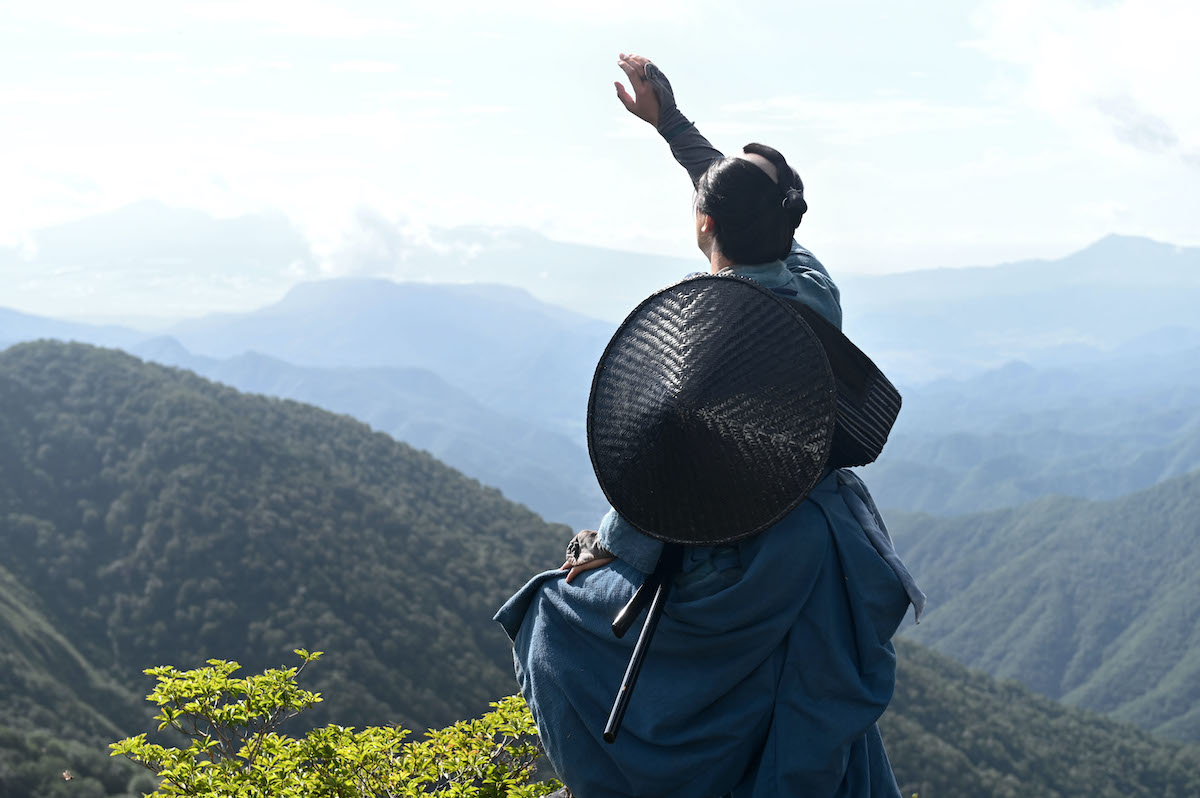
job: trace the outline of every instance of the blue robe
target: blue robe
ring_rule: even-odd
[[[609,625],[655,564],[662,545],[610,512],[600,527],[600,542],[619,558],[566,584],[564,570],[539,573],[495,615],[513,641],[516,672],[549,758],[563,781],[578,798],[645,796],[688,798],[795,796],[898,797],[899,792],[875,722],[892,699],[896,657],[890,640],[911,602],[919,616],[925,599],[894,550],[882,520],[863,483],[849,470],[831,471],[792,513],[763,533],[732,545],[688,547],[615,744],[604,743],[602,732],[642,621],[621,639],[614,638]],[[787,261],[736,269],[772,289],[814,306],[837,324],[841,321],[836,288],[812,255],[797,245]]]

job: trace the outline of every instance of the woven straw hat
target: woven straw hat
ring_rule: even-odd
[[[880,455],[901,408],[901,397],[898,391],[871,359],[835,326],[818,312],[800,303],[791,303],[792,308],[803,317],[824,347],[835,379],[837,398],[837,420],[829,466],[835,468],[865,465],[875,461]]]
[[[805,498],[825,472],[833,448],[839,395],[824,344],[795,305],[748,279],[730,275],[702,275],[686,279],[647,298],[626,319],[610,341],[596,369],[589,401],[587,428],[589,451],[599,484],[614,508],[638,529],[660,540],[691,545],[733,542],[760,532],[785,516]]]

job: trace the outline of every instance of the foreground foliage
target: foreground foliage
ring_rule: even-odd
[[[398,726],[355,729],[334,725],[313,729],[300,738],[279,733],[279,726],[322,701],[319,694],[300,688],[296,678],[322,652],[295,651],[305,663],[298,668],[270,669],[259,675],[236,679],[237,663],[210,659],[208,666],[182,672],[168,665],[147,670],[159,683],[147,699],[158,705],[159,732],[171,728],[189,740],[187,747],[168,747],[148,742],[145,733],[112,744],[112,752],[142,765],[162,780],[155,796],[277,796],[281,798],[340,798],[408,796],[479,796],[483,798],[535,798],[557,789],[557,782],[530,782],[539,753],[533,721],[522,699],[511,697],[492,704],[494,710],[479,719],[459,722],[448,728],[427,732],[425,741],[407,741],[408,731]]]

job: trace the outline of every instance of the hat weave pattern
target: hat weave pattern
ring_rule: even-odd
[[[636,527],[663,541],[713,545],[745,538],[770,526],[801,502],[824,472],[832,444],[837,405],[833,378],[823,348],[807,323],[781,299],[747,279],[707,275],[686,280],[647,298],[622,324],[601,358],[594,377],[588,415],[589,450],[600,486],[617,511]]]

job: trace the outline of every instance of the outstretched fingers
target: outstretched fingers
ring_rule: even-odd
[[[634,54],[625,54],[625,58],[635,66],[635,68],[641,76],[646,76],[646,67],[652,62],[647,58]]]
[[[637,94],[640,86],[645,80],[644,68],[622,55],[618,61],[618,65],[625,73],[634,89]]]
[[[629,111],[634,112],[635,108],[635,100],[628,92],[620,81],[614,81],[614,83],[617,93],[618,98]]]
[[[646,67],[650,62],[645,58],[631,54],[620,53],[618,60],[618,65],[626,75],[633,89],[632,96],[620,82],[615,83],[618,97],[627,110],[652,125],[657,125],[659,113],[659,101],[654,87],[647,79]]]

